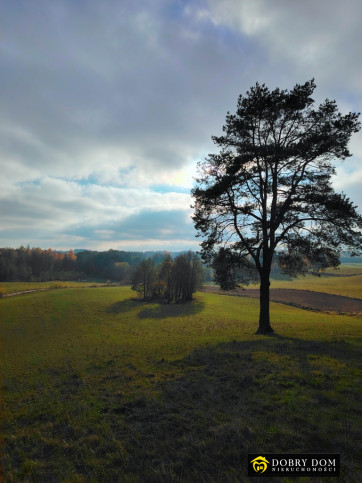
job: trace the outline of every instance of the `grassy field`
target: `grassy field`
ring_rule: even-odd
[[[357,317],[314,313],[279,304],[271,304],[272,324],[278,335],[274,337],[254,336],[258,312],[258,301],[245,298],[198,293],[192,303],[177,305],[163,305],[138,301],[128,287],[76,288],[72,287],[0,299],[0,323],[2,392],[3,474],[6,482],[40,481],[209,482],[238,482],[249,481],[246,475],[246,452],[332,452],[341,454],[342,477],[335,481],[360,482],[359,459],[362,452],[359,437],[361,433],[361,320]],[[345,289],[349,283],[354,286],[354,277],[343,277]],[[341,283],[336,278],[330,281],[330,286]]]
[[[355,275],[362,274],[362,263],[342,263],[337,269],[329,268],[325,270],[325,273],[330,273],[336,275]]]
[[[333,269],[328,269],[320,276],[321,277],[309,274],[290,280],[281,280],[271,279],[271,288],[288,288],[303,290],[308,290],[322,292],[350,297],[358,298],[362,297],[362,263],[357,263],[355,264],[342,264],[337,270]],[[250,285],[249,288],[257,288],[257,285]]]
[[[304,290],[309,290],[357,298],[361,298],[362,294],[362,274],[358,274],[360,275],[328,277],[327,276],[317,277],[310,274],[292,281],[287,281],[271,280],[271,288],[290,288]]]

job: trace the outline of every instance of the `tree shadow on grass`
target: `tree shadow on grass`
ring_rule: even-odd
[[[194,315],[198,313],[203,310],[205,304],[201,301],[195,300],[179,303],[160,303],[156,306],[148,307],[141,311],[137,316],[142,319],[147,318],[165,318],[172,317],[189,316]]]
[[[116,314],[129,312],[129,311],[141,306],[145,303],[143,301],[137,298],[131,298],[129,299],[123,300],[115,303],[109,306],[107,310],[107,313],[111,313]]]
[[[138,298],[131,298],[117,302],[108,307],[107,313],[118,314],[128,312],[136,308],[144,308],[138,314],[138,318],[142,319],[147,318],[165,318],[170,317],[191,316],[196,314],[203,310],[205,303],[198,300],[194,300],[176,304],[176,303],[154,302],[144,301]]]
[[[361,448],[359,442],[361,406],[358,402],[358,373],[359,349],[351,343],[341,341],[329,342],[311,341],[275,336],[242,342],[236,341],[203,347],[176,361],[160,360],[154,370],[168,378],[155,383],[152,391],[140,396],[136,388],[133,397],[109,388],[109,376],[97,404],[98,419],[92,414],[91,426],[86,432],[77,424],[70,423],[68,412],[66,423],[59,420],[46,427],[46,435],[34,445],[34,435],[21,432],[19,438],[6,438],[6,467],[18,468],[25,455],[29,461],[43,461],[46,454],[50,464],[33,466],[32,481],[71,481],[62,472],[62,467],[52,466],[50,455],[59,458],[59,451],[66,462],[74,465],[79,476],[93,481],[192,482],[247,482],[247,453],[341,453],[341,477],[338,482],[359,482],[358,465]],[[65,401],[89,391],[78,374],[70,374],[61,393]],[[31,425],[43,424],[44,413],[34,410],[31,419]],[[119,389],[124,387],[125,379],[120,376]],[[15,481],[24,481],[17,471]],[[273,478],[273,483],[281,482],[282,478]],[[80,399],[80,406],[84,411],[84,400]],[[54,447],[53,441],[58,441],[61,446]]]
[[[361,411],[358,402],[356,365],[359,350],[344,341],[330,342],[307,341],[280,337],[261,340],[225,343],[199,349],[181,360],[166,364],[184,375],[158,384],[159,397],[155,399],[140,398],[112,409],[124,418],[121,426],[115,421],[114,430],[118,438],[124,441],[129,456],[128,463],[137,474],[146,481],[247,481],[246,460],[248,452],[291,453],[340,453],[343,461],[342,481],[357,481],[357,463],[361,449],[357,443],[359,430],[358,423]]]

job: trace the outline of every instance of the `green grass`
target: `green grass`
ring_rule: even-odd
[[[362,448],[358,443],[361,426],[360,376],[361,320],[356,317],[308,312],[284,305],[271,304],[272,324],[279,336],[274,337],[254,336],[258,312],[258,300],[198,293],[193,302],[181,305],[162,305],[134,300],[134,292],[124,286],[103,288],[73,288],[40,292],[0,300],[0,334],[1,344],[3,465],[6,481],[54,481],[207,482],[246,481],[246,452],[341,452],[342,478],[337,481],[359,482],[358,463]]]

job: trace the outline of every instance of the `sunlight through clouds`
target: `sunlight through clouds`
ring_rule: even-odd
[[[226,113],[235,111],[238,96],[257,82],[288,89],[313,77],[317,80],[316,103],[322,102],[326,97],[335,98],[342,110],[362,111],[360,32],[359,20],[362,8],[358,0],[347,0],[343,4],[334,0],[296,2],[257,0],[221,0],[120,2],[91,0],[84,5],[70,0],[40,1],[35,2],[4,2],[0,6],[0,74],[2,82],[0,120],[0,246],[18,247],[22,244],[57,249],[84,248],[103,249],[124,247],[142,249],[197,249],[198,243],[192,223],[190,190],[193,186],[197,163],[215,150],[210,136],[221,134]],[[361,206],[362,200],[359,188],[362,138],[360,132],[351,141],[352,157],[338,167],[334,185]]]

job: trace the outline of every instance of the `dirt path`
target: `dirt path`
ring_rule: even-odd
[[[8,294],[3,294],[3,298],[8,297],[20,295],[29,293],[34,292],[49,290],[48,288],[40,288],[38,289],[32,289],[24,291],[10,293]]]
[[[353,314],[362,313],[362,300],[343,296],[305,290],[289,289],[270,289],[270,299],[271,301],[293,306],[307,310],[319,311],[342,314]],[[259,289],[237,289],[229,292],[220,290],[219,287],[207,286],[202,290],[206,292],[217,293],[224,295],[232,295],[244,297],[259,298]]]

